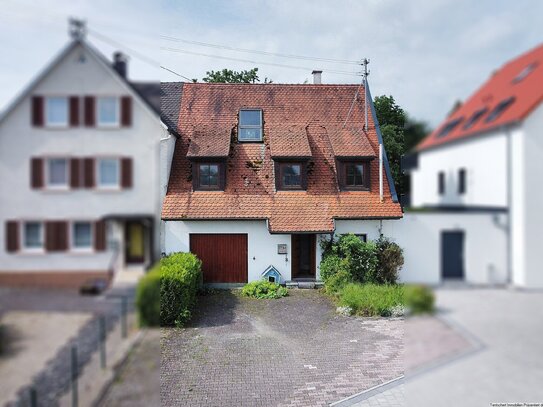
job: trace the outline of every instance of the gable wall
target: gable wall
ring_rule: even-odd
[[[159,140],[167,134],[156,117],[147,108],[133,96],[132,105],[132,127],[116,129],[87,128],[82,126],[63,129],[34,128],[31,124],[31,95],[110,95],[115,96],[130,95],[131,91],[94,57],[80,46],[70,52],[60,64],[42,80],[32,92],[18,104],[0,124],[0,238],[0,263],[3,269],[37,269],[44,260],[36,256],[26,260],[16,255],[5,255],[5,220],[10,219],[96,219],[109,214],[154,214],[158,217],[160,208],[159,153]],[[86,157],[111,156],[133,157],[133,188],[110,192],[88,189],[57,191],[33,190],[30,186],[30,157],[56,156]],[[85,64],[77,62],[82,53],[85,57]],[[89,268],[103,269],[91,261]],[[159,250],[157,238],[155,250]],[[87,260],[82,255],[82,263]]]

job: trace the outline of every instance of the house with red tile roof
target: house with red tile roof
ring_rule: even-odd
[[[406,214],[401,235],[415,237],[416,245],[405,240],[406,262],[403,272],[404,280],[438,283],[451,278],[478,284],[510,284],[523,287],[543,287],[543,274],[540,269],[540,244],[539,233],[543,225],[542,207],[543,194],[538,187],[543,171],[543,44],[510,61],[494,72],[483,85],[421,142],[406,169],[411,175],[411,206],[426,211]]]
[[[202,259],[204,282],[219,284],[240,284],[260,279],[271,265],[277,271],[282,282],[300,279],[318,280],[321,251],[319,243],[323,237],[352,232],[363,238],[377,238],[384,228],[391,228],[403,215],[396,195],[369,90],[362,85],[290,84],[239,84],[183,83],[178,120],[178,133],[167,192],[163,203],[162,216],[164,223],[164,252],[192,251]]]

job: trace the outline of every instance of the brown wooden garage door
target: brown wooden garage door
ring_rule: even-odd
[[[190,251],[198,256],[202,261],[202,265],[203,279],[205,283],[247,283],[248,267],[247,234],[190,234]]]

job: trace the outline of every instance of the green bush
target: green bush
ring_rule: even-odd
[[[346,306],[351,308],[355,314],[363,316],[381,316],[386,317],[391,315],[393,308],[404,305],[404,289],[402,285],[386,285],[364,284],[356,284],[352,283],[345,286],[339,293],[339,305]]]
[[[397,282],[399,275],[399,271],[404,263],[403,250],[397,244],[385,237],[381,236],[376,242],[376,256],[378,261],[377,264],[375,277],[373,282],[380,284],[394,284]]]
[[[136,306],[138,310],[140,325],[145,326],[160,326],[160,266],[156,265],[139,281],[136,292]]]
[[[349,273],[349,265],[347,260],[340,258],[337,254],[332,254],[323,259],[320,265],[320,276],[323,281],[326,282],[334,275],[339,272],[344,272]]]
[[[375,243],[371,242],[362,242],[355,236],[361,243],[357,250],[354,252],[347,258],[350,264],[350,272],[354,281],[362,283],[372,283],[376,282],[376,277],[378,262]]]
[[[191,311],[196,301],[196,295],[201,282],[201,262],[193,253],[175,253],[160,260],[160,266],[161,277],[160,294],[161,303],[160,312],[160,316],[161,326],[182,326],[191,318]]]
[[[263,280],[254,281],[245,285],[242,290],[242,295],[249,297],[260,299],[274,299],[284,297],[288,295],[288,290],[278,284],[270,282]]]
[[[435,301],[435,297],[433,291],[428,287],[421,285],[410,285],[405,287],[405,304],[412,314],[432,313],[434,311]]]
[[[196,300],[196,294],[201,282],[201,263],[196,256],[190,253],[175,253],[160,260],[160,262],[141,279],[138,285],[136,293],[136,304],[138,311],[141,326],[181,326],[190,319],[192,309]]]
[[[352,278],[349,272],[345,270],[341,270],[336,273],[332,275],[326,280],[325,285],[325,289],[326,293],[331,294],[336,294],[342,290],[346,285],[352,282]]]

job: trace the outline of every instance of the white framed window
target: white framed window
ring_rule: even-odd
[[[77,250],[92,250],[93,246],[93,226],[91,222],[85,221],[73,221],[71,229],[71,245],[72,249]]]
[[[68,177],[69,163],[67,158],[48,158],[46,161],[46,184],[48,188],[60,188],[60,189],[68,187]]]
[[[258,109],[243,109],[239,111],[239,118],[238,141],[253,142],[257,142],[262,141],[262,110]]]
[[[103,188],[120,188],[120,160],[117,158],[99,158],[97,161],[97,183],[98,187]]]
[[[46,97],[45,106],[45,111],[46,125],[53,127],[64,127],[68,125],[68,97]]]
[[[44,227],[42,222],[36,221],[27,221],[23,223],[22,244],[23,249],[29,251],[42,251],[44,248]]]
[[[119,119],[120,112],[119,105],[119,97],[111,97],[97,97],[97,122],[98,126],[118,126],[120,122]]]

